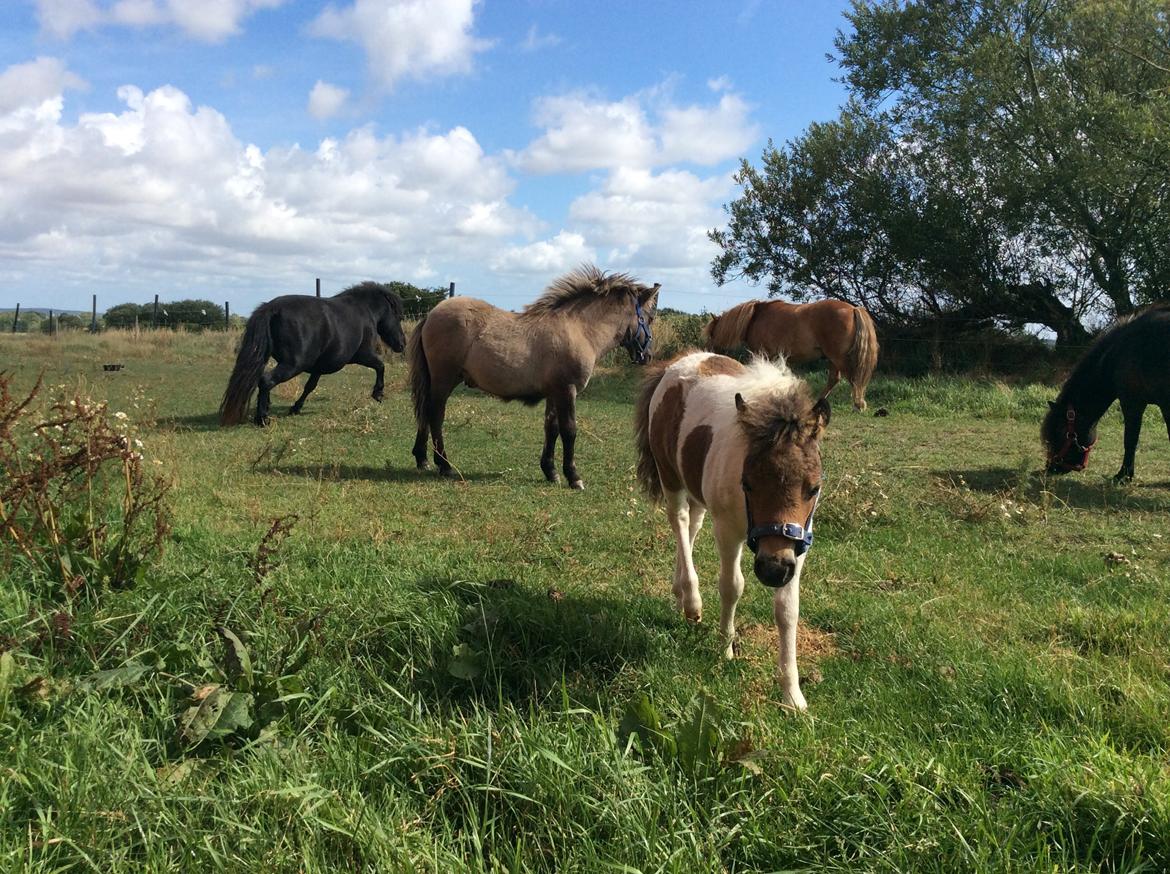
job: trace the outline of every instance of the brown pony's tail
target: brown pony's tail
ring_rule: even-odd
[[[874,372],[878,358],[879,346],[872,318],[863,307],[854,307],[854,339],[845,359],[848,370],[846,375],[853,388],[854,405],[863,410],[866,406],[864,395],[865,389]]]
[[[238,351],[235,364],[219,408],[219,421],[221,426],[232,426],[240,424],[246,417],[252,393],[256,389],[268,359],[271,346],[270,326],[272,311],[262,306],[249,317]]]
[[[718,352],[727,352],[746,342],[747,330],[755,313],[758,301],[748,301],[735,306],[708,322],[703,331],[705,346],[708,350]]]
[[[652,397],[664,377],[668,362],[658,362],[650,366],[650,371],[643,380],[636,403],[635,422],[635,440],[638,457],[636,471],[639,482],[646,495],[655,503],[661,502],[663,495],[662,485],[657,465],[650,445],[650,409]]]
[[[425,313],[414,329],[409,340],[406,353],[409,369],[412,399],[417,423],[420,428],[427,426],[429,421],[431,386],[430,374],[423,345],[422,334],[426,319]]]

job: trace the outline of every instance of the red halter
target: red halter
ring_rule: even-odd
[[[1060,449],[1050,457],[1049,466],[1061,468],[1064,472],[1075,471],[1085,470],[1090,452],[1097,441],[1096,439],[1083,446],[1078,439],[1075,426],[1076,412],[1070,404],[1066,412],[1066,422],[1065,439]],[[1079,463],[1074,464],[1065,460],[1066,453],[1074,447],[1081,452]]]

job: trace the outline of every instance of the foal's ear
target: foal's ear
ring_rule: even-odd
[[[811,414],[811,418],[814,424],[817,436],[829,424],[831,417],[831,405],[826,397],[819,400],[812,409]]]
[[[737,392],[734,399],[736,408],[739,413],[743,413],[746,408],[746,403],[743,398],[741,394]]]

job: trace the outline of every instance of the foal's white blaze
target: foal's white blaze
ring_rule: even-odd
[[[665,484],[681,479],[658,467],[664,486],[665,507],[677,542],[673,590],[679,608],[692,622],[701,620],[702,602],[692,555],[694,543],[706,512],[710,510],[720,562],[719,588],[721,605],[720,631],[724,641],[724,657],[733,658],[736,607],[745,586],[740,561],[748,529],[741,480],[747,441],[737,419],[734,396],[739,392],[748,404],[763,397],[795,390],[799,380],[782,361],[755,360],[737,373],[702,373],[715,367],[709,360],[723,357],[711,353],[695,353],[675,361],[666,371],[650,402],[651,437],[664,398],[678,399],[674,388],[681,386],[682,415],[672,461],[676,472],[684,470],[683,448],[690,433],[703,425],[712,428],[712,438],[702,466],[701,495],[692,494],[683,481],[680,489],[668,489]],[[773,612],[779,636],[778,673],[786,706],[802,711],[808,707],[799,687],[796,659],[796,636],[799,607],[799,587],[805,556],[796,557],[793,579],[773,595]],[[780,556],[794,557],[790,548]]]

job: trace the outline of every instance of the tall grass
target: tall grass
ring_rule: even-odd
[[[1170,450],[1152,418],[1132,487],[1107,481],[1121,452],[1120,416],[1107,415],[1090,471],[1057,480],[1041,475],[1037,428],[1050,387],[945,379],[876,379],[869,399],[888,416],[858,415],[839,403],[825,440],[826,485],[803,589],[800,667],[811,714],[799,718],[780,710],[769,594],[750,577],[741,608],[739,658],[723,663],[712,627],[683,622],[668,592],[674,555],[667,523],[635,491],[630,419],[638,372],[617,356],[580,397],[578,461],[589,488],[583,494],[545,484],[538,469],[542,412],[459,390],[448,408],[447,447],[466,479],[453,483],[415,472],[409,452],[414,431],[401,360],[390,362],[386,403],[369,401],[370,373],[357,367],[324,379],[299,418],[278,417],[269,429],[216,429],[213,415],[233,358],[232,340],[222,335],[174,335],[146,354],[127,337],[123,372],[104,374],[107,336],[31,343],[0,337],[0,354],[18,385],[77,383],[137,418],[148,464],[173,476],[174,531],[162,560],[133,587],[69,606],[32,601],[20,572],[0,576],[0,869],[395,871],[1166,870],[1170,865],[1168,613]],[[241,694],[235,713],[197,745],[181,729],[199,702],[223,700]],[[704,592],[714,600],[717,560],[709,531],[700,535],[696,558]],[[647,741],[647,720],[671,742]],[[285,538],[269,533],[296,514]]]

